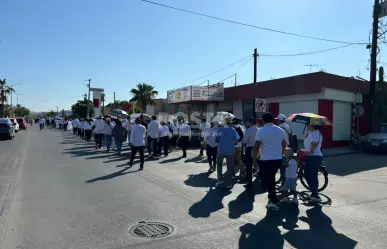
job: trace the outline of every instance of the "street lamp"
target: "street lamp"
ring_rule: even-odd
[[[15,85],[10,85],[11,89],[12,88],[15,86],[19,86],[24,84],[13,84]],[[12,99],[13,93],[11,90],[11,107],[13,106],[12,103]]]

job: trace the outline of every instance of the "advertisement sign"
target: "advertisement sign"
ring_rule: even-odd
[[[94,116],[97,117],[101,115],[101,110],[100,106],[101,100],[101,92],[103,91],[93,91],[93,102],[94,112]]]
[[[190,101],[191,99],[191,87],[190,87],[179,88],[181,89],[172,90],[167,92],[168,102],[169,103],[177,103],[181,102]]]
[[[192,86],[192,96],[191,100],[194,101],[224,101],[224,85],[222,84],[216,84],[218,85],[204,86]]]

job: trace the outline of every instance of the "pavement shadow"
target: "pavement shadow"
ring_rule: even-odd
[[[140,171],[139,169],[125,172],[127,170],[131,168],[132,167],[125,167],[125,168],[121,170],[108,175],[103,176],[91,179],[86,181],[85,183],[93,183],[95,182],[107,180],[117,177],[132,173],[134,173]]]
[[[205,218],[209,217],[212,213],[224,208],[222,201],[223,200],[225,196],[229,195],[231,192],[230,190],[222,189],[216,189],[212,187],[211,187],[202,200],[193,204],[189,209],[189,214],[194,218]]]
[[[309,191],[302,191],[298,193],[299,199],[303,201],[305,206],[331,206],[332,204],[332,199],[328,196],[322,193],[319,193],[319,195],[322,200],[322,201],[317,204],[310,204],[307,199],[306,196],[310,196],[311,192]]]
[[[179,156],[179,157],[167,159],[159,162],[161,164],[165,164],[169,163],[176,162],[182,159],[182,156]]]
[[[199,163],[204,163],[208,162],[207,158],[203,158],[202,156],[197,156],[195,157],[186,159],[184,162],[187,163],[192,163],[190,162]]]
[[[253,209],[253,204],[255,199],[255,195],[253,191],[245,190],[234,200],[229,202],[229,218],[234,219],[240,218],[241,216],[242,215],[251,212]]]
[[[278,228],[282,223],[282,215],[275,211],[267,211],[266,216],[255,225],[250,223],[244,225],[240,227],[241,235],[239,239],[239,249],[254,249],[258,248],[263,249],[282,249],[284,245],[284,238],[282,237],[280,229]],[[311,245],[308,245],[310,249]]]
[[[217,180],[213,178],[210,178],[210,173],[206,172],[202,172],[204,173],[194,174],[192,174],[188,176],[188,179],[184,181],[185,184],[189,186],[196,187],[213,187],[216,183]]]
[[[71,157],[76,157],[91,156],[96,154],[97,152],[94,150],[83,150],[79,151],[72,151],[64,152],[64,154],[69,154],[73,156]]]
[[[365,171],[368,171],[377,169],[382,168],[387,166],[387,156],[384,154],[354,154],[350,155],[343,155],[338,157],[330,158],[324,158],[324,163],[329,174],[340,176],[345,176]]]
[[[337,248],[342,248],[351,249],[356,247],[357,241],[350,238],[343,234],[336,232],[332,225],[332,219],[323,212],[321,207],[316,206],[306,211],[307,217],[300,217],[299,219],[304,222],[309,224],[309,230],[294,230],[290,231],[283,235],[284,239],[291,244],[294,248],[303,249],[310,249],[311,247],[314,249]]]

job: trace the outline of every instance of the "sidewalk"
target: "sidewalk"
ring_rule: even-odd
[[[357,154],[362,152],[355,150],[348,149],[350,148],[347,146],[343,147],[339,147],[329,148],[323,148],[322,151],[324,157],[332,157],[344,155],[353,154]]]

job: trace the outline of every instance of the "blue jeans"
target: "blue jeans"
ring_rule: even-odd
[[[112,141],[112,136],[110,135],[105,135],[105,140],[107,151],[110,151],[110,149]]]
[[[311,191],[311,197],[319,198],[318,191],[318,177],[319,169],[322,164],[322,160],[323,160],[322,156],[307,156],[305,160],[306,164],[304,171],[305,177]]]
[[[223,179],[223,161],[225,157],[226,159],[227,170],[225,175],[224,180],[226,184],[231,184],[232,182],[232,176],[234,172],[234,155],[227,155],[217,153],[217,177],[218,181],[222,181]]]
[[[119,155],[121,153],[122,143],[123,145],[123,140],[120,140],[116,138],[115,139],[116,148]]]

